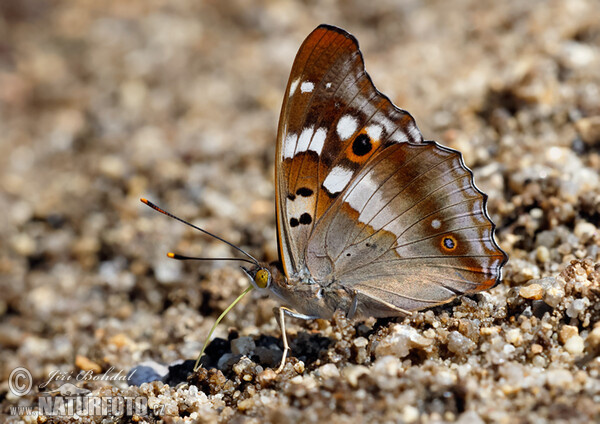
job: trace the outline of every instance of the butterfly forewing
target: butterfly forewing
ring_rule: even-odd
[[[364,64],[356,39],[344,31],[337,28],[323,25],[311,33],[300,48],[292,68],[281,114],[278,135],[276,175],[279,243],[286,275],[296,274],[306,265],[305,252],[308,242],[320,219],[346,188],[362,167],[367,165],[379,151],[392,144],[408,142],[419,143],[423,140],[412,117],[406,112],[395,107],[388,98],[377,91],[365,71]]]

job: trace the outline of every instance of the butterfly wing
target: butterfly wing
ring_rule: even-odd
[[[321,25],[310,34],[300,48],[293,65],[279,121],[276,163],[276,191],[278,234],[281,257],[286,276],[295,275],[305,270],[308,241],[321,218],[366,163],[378,152],[392,144],[423,141],[421,135],[412,117],[406,112],[395,107],[388,98],[376,90],[364,68],[364,63],[356,39],[346,32],[336,27]]]
[[[307,253],[307,262],[311,275],[317,280],[331,280],[338,281],[359,297],[359,307],[369,304],[361,312],[365,315],[385,316],[406,311],[416,310],[446,302],[458,295],[488,289],[498,281],[507,256],[494,241],[494,225],[486,213],[486,196],[475,187],[471,171],[465,166],[459,152],[441,146],[433,141],[419,144],[401,143],[385,147],[363,168],[319,221],[309,242]]]

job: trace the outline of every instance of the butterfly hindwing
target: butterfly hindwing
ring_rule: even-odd
[[[279,241],[283,264],[287,275],[297,273],[306,265],[305,251],[316,224],[348,185],[350,181],[371,158],[388,145],[406,142],[421,143],[422,137],[412,117],[406,112],[395,107],[388,98],[376,90],[364,68],[364,63],[356,39],[339,28],[322,25],[310,34],[301,47],[293,65],[280,117],[276,162],[277,210]]]
[[[500,277],[500,269],[506,260],[504,252],[498,248],[493,236],[494,226],[486,213],[485,196],[474,185],[471,171],[466,168],[459,153],[431,142],[420,144],[404,143],[388,146],[380,152],[362,169],[318,223],[309,242],[307,257],[310,272],[315,280],[334,279],[363,298],[378,301],[405,311],[415,310],[446,302],[459,294],[479,291],[493,286]]]

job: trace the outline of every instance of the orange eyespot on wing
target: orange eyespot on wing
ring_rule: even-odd
[[[445,251],[449,252],[453,251],[457,248],[458,244],[458,243],[455,237],[451,235],[445,235],[441,240],[440,244],[443,251]]]
[[[361,165],[367,162],[367,161],[379,147],[381,145],[380,136],[381,131],[378,132],[370,127],[362,130],[356,135],[346,149],[346,157],[352,162],[358,165]]]

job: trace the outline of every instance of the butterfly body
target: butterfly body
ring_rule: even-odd
[[[287,305],[300,314],[312,318],[330,319],[335,311],[339,309],[348,313],[352,311],[352,297],[342,285],[335,281],[331,281],[327,284],[323,282],[317,282],[308,275],[300,276],[296,276],[289,278],[284,275],[276,265],[264,265],[260,267],[269,270],[272,280],[268,288],[271,295],[281,303]],[[251,276],[257,271],[248,271]]]

